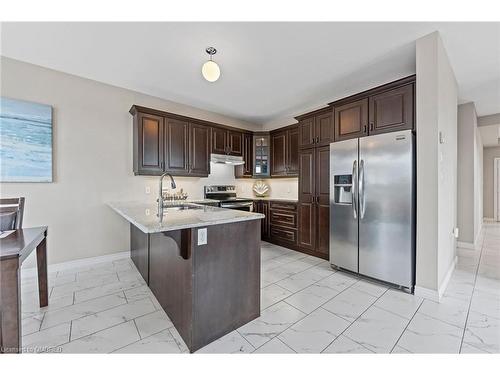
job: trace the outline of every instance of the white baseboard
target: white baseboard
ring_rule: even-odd
[[[482,235],[483,229],[483,225],[482,221],[479,225],[479,229],[474,242],[475,249],[480,249],[481,245]]]
[[[415,286],[414,292],[415,296],[417,296],[428,299],[434,301],[439,302],[440,297],[439,296],[438,292],[434,290],[419,286]]]
[[[438,289],[439,290],[434,290],[419,286],[415,286],[414,294],[417,296],[432,300],[439,303],[447,287],[452,275],[457,263],[457,257],[455,257],[448,270],[441,284]]]
[[[448,285],[454,270],[455,270],[456,265],[458,260],[457,256],[455,256],[442,282],[438,289],[439,299],[442,297]]]
[[[100,263],[109,262],[130,257],[130,251],[125,251],[116,253],[100,256],[85,258],[76,260],[53,264],[48,266],[48,270],[52,272],[56,271],[60,271],[69,269],[94,265]],[[21,270],[22,276],[27,277],[36,276],[37,272],[36,266],[31,268],[22,268]]]

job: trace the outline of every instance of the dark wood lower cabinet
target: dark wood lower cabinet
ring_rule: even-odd
[[[261,229],[262,233],[262,238],[266,239],[270,237],[270,217],[269,202],[263,201],[260,204],[262,208],[261,209],[261,213],[265,215],[265,218],[261,221],[262,225]]]
[[[195,351],[260,316],[260,220],[253,220],[207,227],[207,245],[197,245],[197,229],[185,229],[166,232],[146,234],[136,228],[131,227],[132,244],[137,248],[132,250],[132,259],[140,271],[144,272],[144,263],[149,265],[148,285],[160,304],[167,314],[191,352]],[[147,242],[149,251],[142,251]]]
[[[316,227],[316,207],[314,203],[310,202],[300,202],[299,205],[299,243],[298,243],[300,247],[309,251],[315,251],[316,241],[315,229]]]

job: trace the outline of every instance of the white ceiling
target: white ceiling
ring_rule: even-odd
[[[324,106],[328,102],[415,72],[415,39],[434,31],[440,31],[459,84],[461,102],[475,101],[478,116],[500,112],[500,23],[350,23],[2,23],[0,53],[5,56],[201,108],[259,124],[271,124],[289,121],[293,117],[306,111]],[[208,45],[219,49],[215,59],[221,67],[222,75],[217,83],[208,83],[201,76],[200,69],[207,56],[204,51]]]

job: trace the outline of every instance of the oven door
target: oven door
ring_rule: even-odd
[[[221,202],[219,207],[224,208],[233,209],[251,212],[253,211],[253,202]]]

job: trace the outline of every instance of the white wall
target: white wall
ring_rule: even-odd
[[[483,197],[482,177],[483,161],[483,148],[481,136],[478,127],[478,120],[474,103],[471,102],[458,106],[458,177],[457,224],[460,231],[458,245],[470,248],[475,248],[478,242],[482,223]]]
[[[440,289],[446,282],[446,277],[452,268],[455,255],[455,241],[452,232],[456,225],[457,187],[457,84],[442,42],[439,33],[435,32],[417,40],[416,45],[416,65],[417,79],[416,83],[417,131],[417,206],[416,293],[438,299]],[[439,142],[440,132],[444,143]]]
[[[475,160],[474,175],[474,240],[474,245],[476,248],[479,244],[483,220],[483,147],[482,138],[480,132],[477,127],[475,130],[475,139],[474,156]]]
[[[457,123],[458,85],[441,38],[437,37],[439,93],[438,104],[438,118],[439,130],[444,136],[444,144],[439,144],[438,149],[439,164],[438,168],[439,178],[439,204],[438,221],[439,225],[438,258],[438,292],[446,282],[445,278],[451,275],[452,268],[456,257],[456,241],[453,231],[457,224]]]
[[[476,183],[475,176],[475,160],[474,158],[476,146],[476,140],[477,118],[474,103],[471,102],[458,106],[458,148],[457,152],[458,158],[458,189],[457,222],[460,231],[458,241],[473,244],[475,236],[475,212],[474,214],[475,204],[474,196]]]
[[[494,218],[494,158],[500,158],[500,146],[495,147],[488,147],[484,148],[483,167],[484,182],[483,191],[484,204],[483,207],[484,213],[484,217],[490,219]]]
[[[157,178],[134,176],[132,170],[132,118],[128,111],[133,103],[247,129],[260,130],[258,126],[216,114],[123,89],[2,57],[1,62],[1,95],[8,97],[53,105],[54,131],[54,172],[55,179],[53,183],[0,183],[1,197],[26,196],[24,226],[48,225],[48,250],[49,264],[123,251],[129,248],[128,224],[106,206],[106,202],[120,200],[155,200],[157,192]],[[235,183],[233,169],[222,166],[214,166],[212,175],[207,178],[177,178],[178,184],[194,198],[202,197],[203,184]],[[146,185],[151,185],[151,195],[144,194]]]

